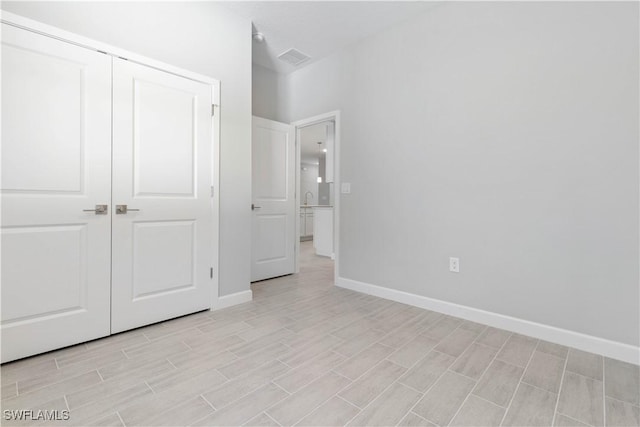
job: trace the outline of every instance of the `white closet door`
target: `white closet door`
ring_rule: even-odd
[[[112,311],[112,333],[118,332],[208,308],[211,304],[213,281],[210,275],[212,263],[212,210],[211,187],[212,147],[211,86],[124,60],[113,59],[113,178]],[[127,213],[118,213],[115,205],[127,205]]]
[[[111,227],[110,193],[111,169],[111,58],[103,54],[3,24],[2,29],[2,145],[1,178],[2,198],[1,315],[2,362],[8,361],[108,335],[110,326],[110,249]],[[109,207],[105,215],[85,210],[95,208],[97,204]]]
[[[252,248],[251,282],[295,273],[295,141],[293,133],[293,126],[253,116],[252,151]]]

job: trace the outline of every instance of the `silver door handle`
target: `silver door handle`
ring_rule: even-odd
[[[130,211],[140,211],[140,209],[136,209],[128,208],[129,207],[125,204],[123,205],[116,205],[116,214],[127,214],[129,210]]]
[[[252,210],[261,209],[261,206],[256,206],[253,204],[252,203],[251,208]]]
[[[93,212],[97,215],[106,215],[108,211],[108,205],[104,204],[97,204],[96,206],[95,204],[95,209],[83,209],[83,212]]]

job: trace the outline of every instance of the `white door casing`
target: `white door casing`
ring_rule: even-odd
[[[294,128],[289,125],[253,116],[252,135],[252,248],[251,282],[294,273],[295,265],[296,213],[295,202],[295,147]]]
[[[213,201],[211,191],[212,145],[211,86],[114,57],[113,70],[113,180],[112,307],[111,331],[114,333],[211,307],[213,283],[211,270],[213,249]],[[117,214],[115,205],[128,205],[127,214]]]
[[[2,316],[1,320],[2,362],[108,335],[110,312],[111,162],[111,58],[107,55],[2,23],[2,292]],[[85,210],[94,209],[96,205],[106,205],[109,209],[104,216]]]

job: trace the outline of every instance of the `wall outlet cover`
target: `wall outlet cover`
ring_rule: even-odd
[[[349,183],[342,183],[341,186],[341,193],[344,194],[350,194],[351,192],[351,184]]]
[[[459,258],[454,257],[450,257],[449,260],[449,268],[450,272],[452,272],[459,273],[460,263]]]

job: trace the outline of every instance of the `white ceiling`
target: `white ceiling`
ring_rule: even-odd
[[[220,3],[236,14],[252,20],[255,30],[263,33],[266,39],[264,43],[253,43],[253,63],[281,73],[288,73],[310,64],[368,36],[372,35],[438,4],[434,2],[418,1],[231,1]],[[295,48],[311,57],[311,59],[296,67],[277,59],[277,56],[291,48]]]

